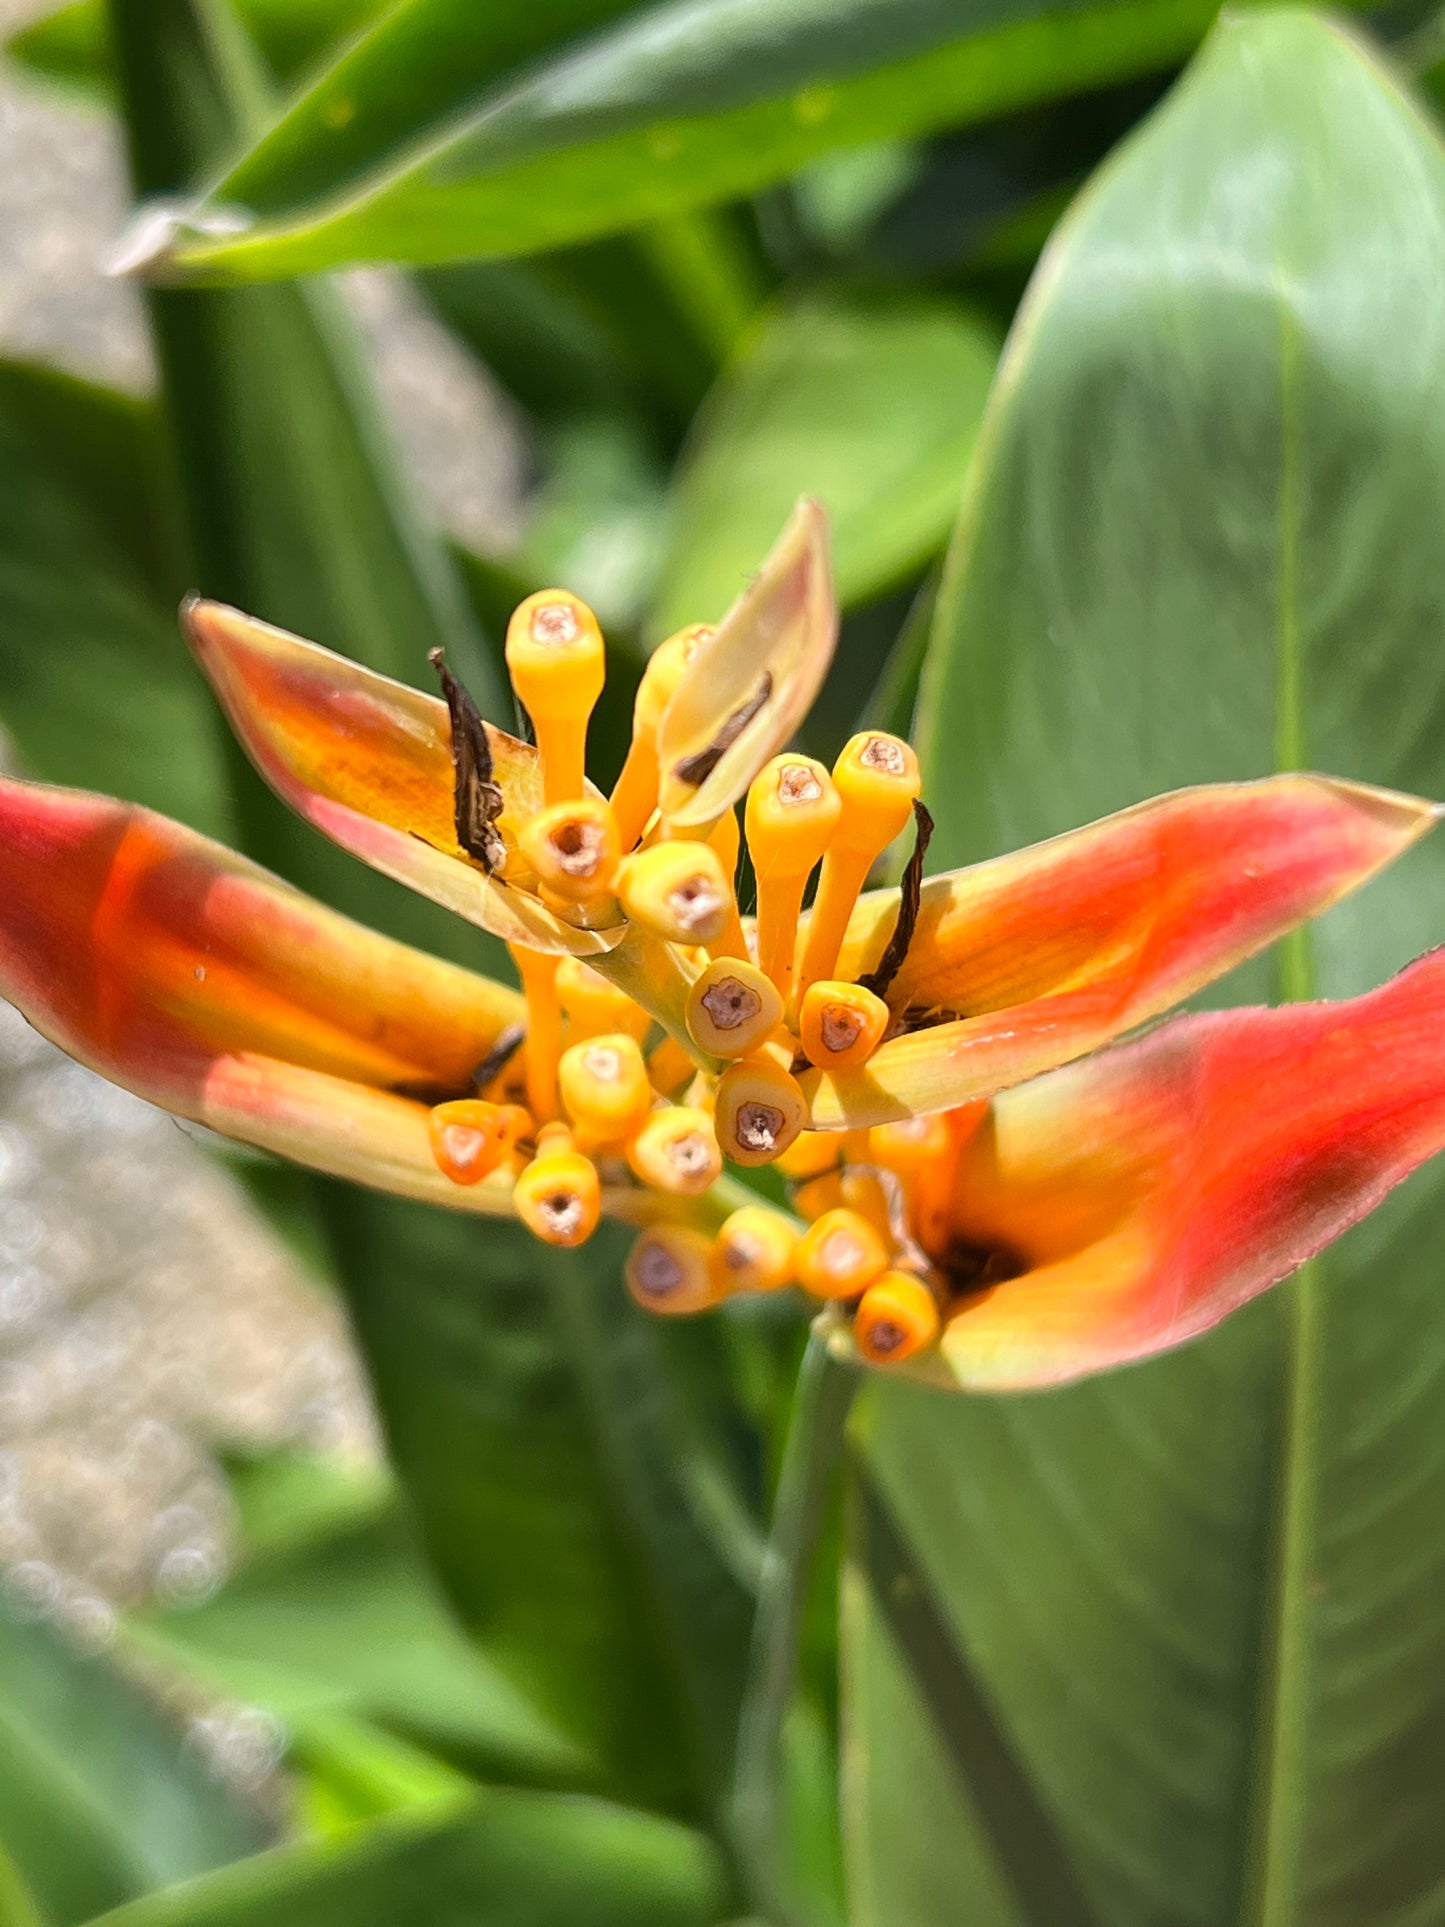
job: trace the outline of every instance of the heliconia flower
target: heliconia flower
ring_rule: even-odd
[[[696,1312],[740,1291],[796,1286],[842,1307],[856,1356],[972,1387],[1051,1383],[1177,1343],[1290,1270],[1437,1147],[1436,958],[1357,1004],[1184,1020],[1129,1046],[1113,1044],[1368,880],[1435,824],[1435,805],[1361,784],[1299,774],[1165,795],[1021,853],[925,880],[929,823],[914,751],[884,730],[856,734],[830,768],[785,746],[827,671],[837,624],[822,512],[805,502],[731,612],[668,638],[642,672],[626,764],[609,799],[586,782],[586,733],[607,669],[594,614],[565,589],[529,595],[509,623],[505,660],[536,745],[490,725],[440,658],[438,700],[226,608],[189,602],[185,630],[238,735],[262,774],[302,816],[350,852],[509,942],[521,993],[370,934],[197,835],[131,805],[0,779],[0,991],[78,1060],[180,1115],[317,1169],[462,1210],[513,1213],[548,1243],[580,1245],[605,1212],[645,1227],[626,1272],[634,1298],[659,1313]],[[779,1211],[721,1170],[725,1157],[740,1168],[778,1162],[796,1211]],[[899,889],[866,892],[869,869],[911,823],[914,845]],[[736,892],[744,846],[757,889],[757,919],[742,918]]]

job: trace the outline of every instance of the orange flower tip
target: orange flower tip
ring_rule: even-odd
[[[822,979],[809,985],[799,1009],[799,1032],[802,1051],[815,1066],[830,1071],[854,1068],[866,1062],[883,1038],[892,1016],[884,1000],[861,985]]]
[[[428,1115],[428,1130],[433,1155],[441,1171],[457,1185],[467,1186],[480,1182],[498,1168],[530,1126],[530,1114],[516,1106],[499,1104],[479,1099],[461,1099],[434,1107]]]
[[[545,1130],[539,1143],[539,1154],[516,1179],[512,1203],[519,1218],[543,1243],[570,1249],[585,1243],[597,1227],[601,1207],[600,1185],[596,1169],[589,1159],[575,1150],[552,1148],[554,1141]]]
[[[661,1224],[646,1231],[633,1246],[625,1265],[626,1284],[634,1300],[647,1311],[671,1315],[685,1315],[702,1311],[716,1302],[718,1295],[710,1266],[711,1240],[693,1227]]]
[[[725,1155],[744,1167],[769,1164],[797,1138],[807,1121],[807,1108],[797,1081],[771,1058],[757,1054],[725,1069],[717,1085],[715,1119],[718,1140]]]
[[[834,764],[833,779],[841,800],[840,841],[863,844],[876,854],[905,829],[912,816],[912,804],[921,792],[921,772],[916,754],[904,739],[887,733],[864,731],[851,738]]]
[[[667,942],[685,945],[708,944],[723,932],[735,907],[732,886],[715,851],[707,843],[677,841],[659,843],[626,857],[617,870],[614,886],[628,919]]]
[[[936,1301],[926,1282],[915,1273],[894,1269],[885,1272],[863,1291],[854,1315],[853,1334],[859,1352],[868,1362],[879,1365],[897,1365],[936,1341],[941,1324]]]
[[[929,1116],[904,1119],[873,1127],[867,1133],[866,1160],[905,1178],[911,1177],[925,1166],[947,1157],[952,1141],[946,1114],[934,1114]]]
[[[635,1036],[620,1032],[602,1035],[573,1045],[562,1054],[558,1067],[558,1084],[563,1106],[575,1126],[598,1142],[611,1142],[630,1134],[648,1114],[653,1096],[646,1062]]]
[[[770,877],[805,879],[826,851],[842,813],[842,799],[826,767],[813,759],[796,755],[781,755],[769,762],[754,780],[747,794],[745,828],[748,845],[759,880]]]
[[[856,1297],[888,1268],[889,1252],[877,1229],[857,1211],[842,1207],[823,1212],[801,1236],[794,1257],[794,1269],[798,1282],[812,1295],[826,1299]]]
[[[721,1175],[722,1159],[711,1114],[698,1106],[670,1105],[656,1111],[645,1120],[629,1144],[627,1154],[630,1167],[643,1184],[665,1193],[686,1196],[702,1194]]]
[[[686,1021],[689,1034],[702,1052],[726,1059],[743,1058],[768,1039],[783,1017],[783,1001],[771,979],[753,964],[724,956],[707,965],[690,988],[686,1009]]]
[[[567,902],[583,903],[607,893],[619,858],[618,835],[610,807],[598,799],[585,797],[546,806],[529,819],[518,835],[519,848],[544,887]]]
[[[713,1243],[710,1260],[714,1284],[720,1294],[773,1291],[792,1282],[794,1256],[800,1236],[797,1226],[784,1213],[762,1206],[743,1206],[729,1215],[720,1228]]]
[[[563,957],[559,963],[556,978],[556,989],[562,1008],[567,1016],[574,1040],[607,1032],[624,1031],[641,1042],[651,1023],[646,1011],[624,992],[579,958]]]
[[[843,1133],[805,1130],[775,1161],[778,1170],[785,1177],[795,1182],[802,1182],[835,1169],[839,1163],[844,1141]]]

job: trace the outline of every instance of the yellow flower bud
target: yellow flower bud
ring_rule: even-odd
[[[794,754],[773,758],[753,781],[746,800],[746,835],[757,883],[757,935],[759,964],[786,1000],[791,994],[798,921],[807,878],[826,851],[838,825],[843,803],[826,767],[812,759]]]
[[[544,1132],[537,1156],[515,1180],[513,1206],[522,1223],[545,1243],[566,1248],[578,1247],[592,1235],[600,1216],[600,1186],[595,1166],[587,1157],[569,1147],[565,1132]]]
[[[697,1106],[670,1105],[653,1111],[631,1140],[627,1152],[629,1165],[641,1182],[657,1190],[677,1195],[697,1195],[704,1191],[720,1176],[723,1164],[711,1114]]]
[[[711,1251],[711,1269],[715,1286],[723,1293],[771,1291],[790,1283],[793,1276],[793,1260],[800,1234],[797,1226],[783,1213],[764,1206],[743,1206],[729,1215],[718,1232]]]
[[[804,1131],[793,1144],[775,1160],[777,1168],[788,1179],[800,1182],[833,1170],[838,1164],[843,1150],[845,1133]]]
[[[728,1067],[717,1085],[715,1118],[718,1139],[725,1156],[746,1167],[770,1163],[795,1140],[807,1120],[807,1107],[795,1078],[764,1050]]]
[[[825,1070],[845,1070],[865,1063],[882,1039],[892,1016],[886,1003],[873,992],[859,985],[827,979],[812,983],[803,996],[799,1011],[799,1032],[802,1049],[812,1063]]]
[[[661,720],[681,680],[687,664],[702,639],[713,632],[706,625],[691,625],[660,643],[645,667],[635,698],[632,742],[611,799],[617,823],[620,846],[624,852],[631,850],[645,830],[658,802],[659,777],[656,739]]]
[[[582,797],[585,785],[585,747],[587,722],[605,683],[605,648],[593,611],[568,591],[549,589],[537,592],[518,605],[509,622],[505,653],[514,692],[532,719],[542,763],[545,799],[549,804]]]
[[[613,885],[629,919],[668,942],[684,945],[708,944],[722,933],[735,906],[731,880],[726,876],[716,852],[707,844],[689,841],[661,842],[624,858],[617,871]]]
[[[610,807],[597,798],[585,797],[548,805],[531,817],[518,834],[518,846],[545,889],[567,902],[582,903],[608,893],[619,856],[617,834]]]
[[[558,1083],[563,1104],[576,1129],[593,1144],[611,1143],[630,1134],[648,1114],[653,1095],[643,1054],[636,1038],[618,1031],[575,1044],[562,1053],[558,1068]]]
[[[634,1245],[625,1265],[625,1278],[632,1297],[646,1310],[672,1315],[695,1313],[716,1303],[718,1295],[709,1267],[711,1240],[691,1226],[658,1225],[643,1233]]]
[[[519,1106],[499,1104],[481,1099],[462,1099],[438,1105],[429,1112],[428,1127],[432,1151],[440,1170],[456,1184],[467,1186],[481,1181],[502,1164],[520,1140],[532,1134],[531,1114]]]
[[[922,784],[917,758],[910,746],[899,737],[866,731],[852,737],[833,766],[833,779],[841,800],[841,811],[834,837],[825,856],[799,971],[800,990],[832,975],[851,913],[874,860],[907,825]]]
[[[877,1230],[860,1214],[845,1207],[825,1211],[803,1233],[794,1256],[794,1270],[799,1283],[813,1295],[823,1298],[850,1298],[858,1295],[888,1267],[888,1251]]]
[[[941,1326],[937,1304],[926,1282],[915,1273],[890,1268],[864,1290],[854,1316],[853,1334],[860,1353],[874,1364],[897,1364],[934,1342]]]
[[[688,1032],[701,1050],[713,1056],[734,1059],[748,1055],[772,1034],[783,1016],[783,1001],[770,979],[751,963],[725,956],[709,963],[690,988],[686,1010]]]

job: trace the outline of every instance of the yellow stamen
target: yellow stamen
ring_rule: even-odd
[[[540,1125],[556,1116],[556,1072],[561,1040],[561,1010],[557,992],[558,957],[513,944],[508,948],[520,976],[526,1004],[525,1062],[527,1107]]]
[[[745,1057],[772,1035],[783,1016],[783,1002],[772,982],[754,965],[728,956],[714,960],[701,972],[689,991],[686,1015],[688,1031],[699,1048],[710,1055],[730,1059]]]
[[[635,1037],[619,1031],[581,1042],[562,1052],[558,1068],[558,1080],[562,1101],[582,1143],[589,1147],[613,1143],[631,1134],[648,1115],[653,1095],[643,1054]]]
[[[723,1293],[771,1291],[788,1284],[793,1276],[793,1258],[800,1236],[797,1226],[783,1213],[761,1206],[744,1206],[733,1212],[719,1229],[711,1251],[711,1269],[715,1286]]]
[[[717,1301],[718,1294],[709,1266],[711,1240],[691,1226],[659,1225],[645,1232],[634,1245],[625,1265],[625,1278],[632,1297],[647,1310],[668,1314],[687,1314],[702,1311]]]
[[[542,765],[545,802],[549,804],[574,800],[584,794],[586,733],[589,717],[603,689],[606,651],[593,611],[568,591],[548,589],[533,594],[518,605],[509,622],[505,653],[514,692],[531,717]]]
[[[609,1032],[623,1031],[640,1041],[645,1037],[650,1021],[646,1012],[629,996],[580,959],[564,956],[558,966],[556,984],[561,1006],[568,1019],[568,1041],[574,1043]]]
[[[499,1167],[522,1138],[532,1135],[531,1115],[520,1107],[476,1099],[462,1099],[438,1105],[429,1112],[428,1127],[433,1154],[441,1171],[456,1184],[466,1186],[478,1183]]]
[[[700,1195],[721,1175],[722,1161],[711,1114],[698,1106],[671,1105],[655,1111],[643,1123],[627,1148],[628,1161],[635,1175],[645,1184],[672,1195]]]
[[[578,1247],[592,1235],[600,1216],[600,1185],[594,1164],[573,1147],[568,1132],[555,1126],[544,1129],[539,1138],[538,1154],[517,1179],[513,1191],[514,1209],[525,1226],[546,1243],[566,1248]]]
[[[881,1041],[892,1016],[884,1000],[863,986],[824,978],[809,985],[800,1003],[799,1034],[803,1051],[814,1065],[826,1070],[843,1070],[865,1063]]]
[[[847,1298],[856,1296],[884,1272],[888,1265],[888,1250],[877,1230],[859,1213],[844,1207],[826,1211],[804,1231],[794,1255],[794,1270],[799,1283],[813,1295],[824,1298]]]
[[[597,798],[581,797],[569,801],[547,805],[528,820],[517,837],[521,853],[537,874],[544,891],[569,903],[585,903],[608,893],[619,857],[617,832],[610,807]]]
[[[808,877],[827,850],[839,824],[843,802],[825,766],[808,757],[783,754],[766,765],[749,788],[746,805],[746,835],[756,877],[758,962],[786,1002],[792,991],[798,920]]]
[[[691,625],[660,644],[647,663],[635,698],[632,742],[611,798],[621,850],[630,851],[643,833],[657,806],[659,782],[657,732],[663,716],[680,682],[687,662],[702,639],[712,633],[706,625]]]
[[[915,1273],[893,1269],[886,1271],[866,1288],[856,1310],[853,1329],[855,1341],[862,1356],[877,1364],[898,1364],[936,1340],[940,1322],[937,1304],[926,1282]]]
[[[715,851],[707,844],[689,841],[661,842],[626,857],[617,870],[614,886],[628,918],[667,942],[684,945],[709,944],[723,933],[735,908],[733,890]]]
[[[718,1140],[726,1156],[747,1167],[770,1163],[796,1139],[807,1120],[807,1107],[795,1078],[766,1046],[725,1070],[717,1085],[715,1117]]]
[[[921,785],[917,758],[908,744],[895,736],[865,731],[849,740],[834,766],[833,779],[841,799],[841,813],[835,835],[825,855],[799,973],[799,992],[833,974],[847,925],[872,863],[906,826]]]

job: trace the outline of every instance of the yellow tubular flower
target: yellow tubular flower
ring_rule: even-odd
[[[630,1294],[645,1310],[667,1314],[691,1314],[705,1309],[717,1302],[719,1294],[710,1269],[711,1239],[690,1226],[658,1225],[645,1232],[634,1245],[624,1268]]]
[[[873,861],[906,827],[921,786],[920,768],[912,748],[900,738],[878,732],[863,732],[851,738],[834,765],[833,779],[841,799],[841,816],[823,863],[799,973],[799,991],[833,974],[848,921]]]
[[[542,763],[545,802],[549,804],[579,799],[585,791],[585,754],[587,723],[604,686],[605,650],[598,623],[589,607],[567,591],[546,589],[527,597],[515,610],[508,625],[505,653],[514,692],[531,718]]]
[[[746,961],[749,957],[747,941],[736,901],[736,879],[741,843],[741,832],[736,812],[729,807],[720,818],[707,841],[717,856],[726,876],[733,880],[730,914],[720,935],[708,946],[713,957],[727,957]]]
[[[620,1031],[577,1043],[562,1053],[558,1068],[558,1084],[564,1106],[581,1140],[590,1145],[610,1144],[629,1136],[647,1116],[653,1095],[643,1054],[635,1038]]]
[[[599,799],[583,796],[567,802],[549,804],[526,822],[517,841],[523,856],[535,871],[544,891],[566,903],[582,904],[608,894],[619,857],[617,830],[609,806]]]
[[[610,798],[622,851],[629,852],[641,837],[657,806],[659,781],[657,733],[661,720],[678,686],[687,663],[701,641],[713,632],[707,625],[693,624],[660,643],[646,664],[634,703],[633,735],[624,765]]]
[[[731,1213],[720,1228],[712,1246],[710,1262],[714,1285],[722,1294],[777,1290],[792,1281],[794,1256],[800,1235],[797,1225],[783,1213],[764,1206],[744,1206]]]
[[[800,1182],[819,1176],[836,1168],[840,1160],[845,1140],[845,1133],[805,1131],[775,1161],[778,1171],[791,1181]]]
[[[799,1008],[799,1035],[802,1048],[811,1063],[825,1070],[843,1070],[865,1063],[879,1044],[890,1022],[891,1013],[882,998],[860,985],[824,979],[809,984]]]
[[[844,1207],[823,1212],[802,1235],[794,1255],[794,1271],[799,1283],[812,1295],[824,1298],[850,1298],[858,1295],[888,1268],[888,1249],[875,1227],[857,1212]]]
[[[556,1116],[556,1073],[561,1040],[561,1010],[556,983],[559,959],[555,955],[533,951],[518,944],[508,947],[521,979],[526,1003],[525,1057],[527,1106],[540,1125]]]
[[[558,996],[567,1020],[569,1042],[574,1043],[609,1032],[623,1031],[642,1042],[649,1027],[648,1015],[635,1001],[580,959],[565,956],[559,963],[556,979]]]
[[[758,962],[785,1002],[791,997],[798,921],[807,880],[836,833],[843,803],[827,770],[812,758],[784,754],[768,763],[749,788],[746,806],[746,835],[756,877]]]
[[[689,1034],[702,1051],[718,1058],[733,1059],[745,1057],[774,1033],[783,1016],[783,1002],[771,980],[751,963],[728,957],[715,959],[702,971],[689,992],[686,1018]]]
[[[539,1138],[537,1155],[516,1180],[512,1201],[519,1219],[540,1239],[557,1247],[574,1248],[591,1237],[600,1217],[601,1195],[597,1170],[588,1158],[577,1151],[566,1128],[554,1125],[545,1128]]]
[[[807,1120],[807,1109],[799,1085],[774,1053],[765,1047],[744,1060],[728,1066],[717,1084],[715,1117],[718,1140],[726,1156],[745,1166],[768,1164],[797,1138]]]
[[[532,1134],[532,1116],[520,1106],[499,1104],[480,1099],[462,1099],[438,1105],[429,1112],[428,1129],[432,1151],[439,1168],[457,1185],[477,1184],[503,1163],[519,1141]]]
[[[927,1283],[915,1273],[891,1268],[867,1286],[854,1313],[853,1334],[860,1353],[874,1364],[897,1364],[934,1342],[941,1326],[938,1305]]]
[[[678,1039],[669,1036],[663,1038],[648,1056],[649,1077],[654,1089],[664,1096],[670,1095],[694,1077],[698,1067]]]
[[[614,886],[628,918],[664,941],[681,945],[709,944],[723,933],[736,909],[731,879],[726,875],[715,851],[708,844],[689,841],[661,842],[626,857],[618,868]]]
[[[722,1159],[711,1114],[698,1106],[670,1105],[655,1111],[643,1122],[627,1148],[629,1166],[641,1182],[667,1194],[689,1196],[702,1194],[721,1175]]]

